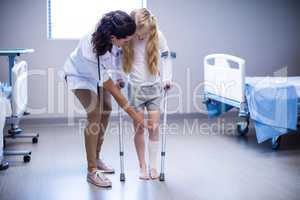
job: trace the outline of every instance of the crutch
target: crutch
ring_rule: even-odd
[[[120,166],[120,181],[124,182],[125,180],[124,163],[124,138],[123,121],[123,117],[122,110],[120,106],[118,106],[119,124],[119,144]],[[125,85],[122,81],[120,84],[121,89],[122,87],[123,89]]]
[[[164,93],[164,106],[163,123],[163,131],[161,135],[161,170],[159,180],[161,181],[165,181],[165,165],[166,147],[166,139],[167,121],[167,91],[171,88],[167,87],[169,88],[165,88]],[[170,58],[176,59],[176,54],[177,53],[173,52],[166,51],[161,53],[161,57],[165,59]]]
[[[120,181],[125,181],[124,163],[124,140],[123,123],[123,119],[122,110],[119,105],[118,107],[119,123],[119,142],[120,164]]]
[[[166,138],[167,120],[167,93],[168,89],[165,89],[164,92],[164,106],[163,123],[163,128],[161,136],[161,170],[159,179],[160,181],[164,181],[165,179],[165,165],[166,147]]]

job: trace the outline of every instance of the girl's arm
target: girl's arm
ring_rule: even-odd
[[[168,88],[170,85],[172,81],[172,61],[170,55],[170,51],[168,46],[167,41],[162,32],[160,30],[158,34],[159,38],[159,46],[160,52],[168,52],[168,55],[165,57],[161,57],[161,71],[162,79],[164,86]]]
[[[121,91],[112,80],[113,79],[109,79],[103,83],[103,87],[109,91],[112,95],[118,104],[129,116],[141,126],[144,126],[143,121],[144,123],[143,118],[139,117],[139,116],[133,108],[128,103],[127,99],[122,95]]]

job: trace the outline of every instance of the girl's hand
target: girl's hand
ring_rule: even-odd
[[[165,81],[163,85],[164,90],[170,90],[171,88],[171,82],[169,81]]]
[[[118,79],[116,85],[119,89],[121,89],[125,87],[125,83],[122,79]]]

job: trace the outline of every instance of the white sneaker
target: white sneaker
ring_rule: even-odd
[[[97,162],[97,168],[103,173],[108,173],[112,174],[116,172],[115,171],[112,167],[107,164],[105,164],[103,160],[99,159],[95,162]]]
[[[95,185],[99,187],[111,187],[112,185],[111,181],[103,174],[98,170],[94,170],[93,172],[88,172],[87,177],[87,181],[90,183]]]

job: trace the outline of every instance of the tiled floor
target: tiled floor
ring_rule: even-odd
[[[31,163],[24,164],[21,158],[14,157],[8,158],[11,165],[8,170],[0,172],[0,200],[38,200],[95,199],[109,200],[118,199],[134,200],[161,199],[185,199],[189,200],[204,199],[256,200],[260,199],[265,200],[270,199],[300,200],[300,134],[291,134],[283,137],[281,149],[276,152],[272,151],[269,143],[257,144],[253,128],[246,138],[236,136],[234,131],[229,128],[230,121],[222,121],[210,131],[210,129],[216,121],[190,119],[188,120],[171,120],[173,134],[168,135],[167,147],[166,182],[152,181],[142,181],[137,178],[137,161],[132,138],[132,131],[127,128],[125,137],[126,169],[126,183],[119,182],[119,166],[117,124],[112,122],[103,149],[103,158],[116,168],[117,173],[108,177],[112,179],[113,185],[112,189],[101,189],[86,183],[86,172],[85,153],[83,143],[83,136],[78,126],[56,125],[26,125],[25,130],[30,131],[37,130],[40,134],[39,144],[35,145],[25,141],[8,141],[8,149],[29,148],[33,150]],[[209,126],[204,126],[205,122]]]

